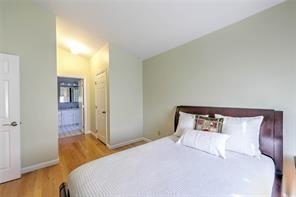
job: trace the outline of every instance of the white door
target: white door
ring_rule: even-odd
[[[104,72],[104,73],[97,75],[95,83],[95,89],[96,113],[96,127],[97,137],[104,143],[106,143],[106,117],[107,113],[106,100],[106,72]]]
[[[20,93],[19,76],[19,58],[16,56],[0,54],[0,183],[6,182],[15,179],[20,178],[20,125],[19,127],[20,119],[20,98],[19,91]]]

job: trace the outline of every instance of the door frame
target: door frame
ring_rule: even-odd
[[[89,128],[88,121],[88,116],[87,118],[88,110],[87,93],[86,88],[87,80],[85,76],[81,75],[67,75],[63,74],[59,75],[58,73],[57,78],[59,77],[70,78],[71,78],[83,80],[83,99],[84,111],[83,116],[84,114],[83,122],[84,120],[83,125],[84,125],[82,129],[82,133],[84,134],[88,134],[90,132],[86,129]]]
[[[98,76],[105,73],[105,100],[106,116],[106,123],[105,125],[106,129],[106,133],[105,144],[108,145],[109,143],[109,124],[108,126],[109,120],[109,115],[108,98],[108,74],[107,70],[102,70],[104,71],[98,72],[95,76],[95,77],[94,83],[96,82]],[[95,113],[95,130],[97,130],[97,119],[98,117],[96,111]],[[96,93],[94,94],[95,100],[95,107],[96,105],[97,100],[96,96]],[[97,131],[95,134],[97,139],[99,139],[98,135]],[[96,88],[96,84],[94,84],[95,92],[97,91]]]

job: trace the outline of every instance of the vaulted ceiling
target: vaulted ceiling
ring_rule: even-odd
[[[124,48],[142,59],[146,59],[150,57],[175,47],[232,24],[280,3],[285,0],[35,0],[38,4],[54,13],[57,17],[57,24],[58,44],[62,46],[66,44],[62,41],[68,39],[72,39],[82,43],[88,50],[85,55],[90,56],[107,42],[112,42]]]

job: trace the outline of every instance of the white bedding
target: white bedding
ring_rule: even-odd
[[[136,197],[141,196],[159,196],[163,197],[176,196],[186,196],[190,197],[203,196],[231,196],[235,197],[248,196],[271,196],[275,168],[272,160],[264,155],[258,158],[248,156],[232,152],[226,152],[227,159],[222,159],[218,157],[175,143],[175,138],[171,136],[140,146],[99,159],[86,164],[76,169],[69,175],[68,186],[71,197],[114,196],[131,196]]]

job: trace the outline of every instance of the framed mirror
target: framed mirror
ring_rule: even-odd
[[[80,94],[79,87],[71,87],[71,100],[70,98],[71,102],[79,102]]]
[[[62,103],[67,103],[71,102],[70,94],[71,90],[70,92],[70,87],[62,87],[61,85],[60,89],[60,93],[59,102]]]

